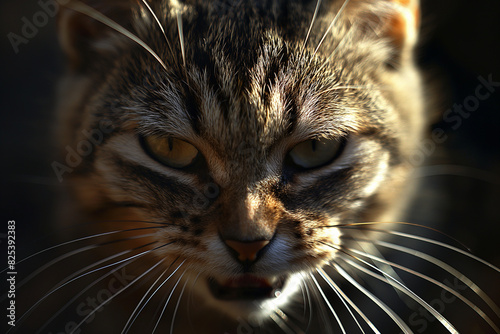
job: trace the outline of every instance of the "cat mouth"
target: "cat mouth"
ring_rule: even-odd
[[[285,277],[263,278],[248,274],[244,274],[235,278],[228,279],[220,282],[212,278],[208,280],[208,284],[211,291],[215,298],[222,300],[246,300],[267,299],[274,298],[280,295],[285,282]]]

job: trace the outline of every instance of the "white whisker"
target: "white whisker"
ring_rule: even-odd
[[[152,332],[152,334],[154,334],[156,331],[162,318],[165,311],[172,296],[175,291],[175,290],[185,273],[185,270],[178,279],[171,291],[167,299],[160,315]],[[184,262],[180,264],[182,265]]]
[[[119,24],[95,9],[82,2],[75,0],[71,0],[66,3],[65,6],[90,17],[100,22],[113,29],[137,43],[153,56],[166,71],[167,68],[165,64],[157,54],[143,41],[137,36]]]
[[[274,313],[270,313],[269,316],[281,329],[284,333],[289,334],[295,334],[286,324],[281,317],[280,314],[275,311],[272,312]]]
[[[173,314],[172,319],[170,330],[170,334],[173,334],[174,326],[175,322],[175,318],[177,314],[178,309],[181,301],[182,296],[185,290],[187,284],[189,280],[186,280],[182,289],[179,295],[178,300],[175,307]]]
[[[500,316],[500,309],[496,303],[477,285],[470,279],[464,274],[448,264],[441,260],[428,254],[421,252],[417,250],[379,240],[370,240],[356,239],[359,241],[371,242],[384,247],[402,252],[422,259],[433,264],[449,273],[464,283],[473,291],[496,313],[499,318]]]
[[[177,260],[176,258],[158,277],[150,286],[148,290],[146,291],[141,299],[138,303],[136,307],[133,311],[122,330],[121,334],[127,333],[132,326],[136,319],[137,319],[138,315],[149,301],[150,300],[149,298],[143,306],[143,302],[147,297],[150,291],[155,287],[158,282]],[[137,313],[137,311],[141,306],[142,304],[142,306],[141,310]]]
[[[192,300],[194,288],[200,276],[202,275],[203,271],[200,271],[196,276],[193,281],[192,289],[190,289],[189,294],[187,298],[187,317],[189,320],[191,326],[193,325],[191,321],[191,316],[190,307]]]
[[[442,242],[427,238],[406,233],[402,232],[387,230],[374,229],[368,228],[364,228],[365,231],[370,231],[388,234],[410,239],[421,241],[427,243],[433,244],[453,251],[461,254],[485,265],[499,273],[500,273],[500,269],[492,264],[474,255],[469,252],[447,244]],[[353,224],[342,226],[335,226],[338,228],[347,227],[345,228],[352,227],[356,225],[373,225],[376,223],[362,223],[358,224]],[[398,223],[400,224],[404,224],[413,225],[407,223]],[[391,224],[390,222],[386,224]],[[430,229],[436,231],[438,230]]]
[[[306,37],[304,41],[302,49],[305,49],[307,45],[308,40],[314,24],[321,4],[322,0],[317,0],[316,6],[310,26],[307,32]]]
[[[170,43],[165,31],[165,30],[158,17],[146,0],[141,0],[142,2],[147,8],[155,20],[162,33],[169,48],[172,55],[174,55],[173,52],[173,50]]]
[[[146,228],[138,228],[122,230],[112,231],[97,234],[84,237],[61,243],[47,248],[30,255],[16,262],[17,266],[18,265],[34,257],[55,249],[74,243],[104,236],[131,231],[135,231],[145,229],[158,228],[162,227],[148,227]],[[8,270],[8,268],[4,268],[0,273],[2,273]],[[94,246],[96,245],[91,245]]]
[[[384,263],[375,261],[374,264],[384,273],[384,277],[387,274],[401,282],[404,283],[403,279],[400,277],[393,267]],[[382,254],[381,254],[376,246],[371,242],[367,242],[359,243],[359,239],[355,238],[356,241],[358,241],[359,245],[365,253],[374,255],[380,258],[384,258]],[[396,289],[393,290],[400,296],[402,300],[406,302],[406,298],[402,296],[400,291]]]
[[[318,44],[315,50],[313,55],[316,55],[323,42],[332,28],[338,20],[349,2],[349,0],[345,0],[342,6],[337,13],[331,23],[327,29],[327,30]]]
[[[143,304],[142,303],[143,301],[148,294],[154,287],[158,281],[158,279],[151,285],[150,289],[148,289],[139,303],[132,313],[127,323],[122,331],[122,334],[128,332],[137,318],[141,313],[154,296],[170,279],[179,269],[183,265],[185,261],[185,259],[156,289],[149,297],[147,301]],[[176,258],[170,265],[162,274],[160,277],[164,275],[177,260]],[[138,312],[137,310],[141,304],[142,306]],[[128,325],[128,330],[127,328]]]
[[[28,315],[42,302],[51,295],[63,287],[78,279],[83,277],[100,269],[98,269],[85,274],[79,275],[83,272],[89,269],[107,261],[126,254],[132,251],[126,250],[108,257],[90,265],[66,277],[54,286],[57,286],[46,294],[27,310],[17,321],[19,323]],[[114,263],[109,266],[115,265]],[[124,260],[131,259],[129,258]]]
[[[339,273],[342,276],[361,292],[365,295],[370,299],[387,314],[402,331],[406,334],[412,334],[413,332],[403,320],[391,309],[388,306],[362,286],[336,263],[332,263],[332,265]]]
[[[394,267],[407,272],[413,275],[421,278],[435,285],[452,294],[463,302],[476,312],[494,329],[496,333],[500,333],[500,330],[494,323],[479,307],[474,304],[468,299],[461,294],[451,288],[440,282],[424,274],[418,272],[409,268],[387,260],[378,257],[371,254],[354,249],[349,248],[348,251],[371,259],[381,263],[387,264]]]
[[[177,24],[178,30],[182,56],[184,69],[186,69],[186,56],[185,51],[184,38],[182,20],[182,14],[179,12],[177,12]]]
[[[113,269],[104,275],[99,278],[95,280],[90,284],[88,285],[72,298],[57,312],[42,326],[41,326],[37,332],[37,333],[41,333],[45,327],[51,323],[54,319],[68,307],[82,295],[91,288],[95,285],[100,282],[105,278],[111,275],[121,269],[125,267],[129,264],[133,262],[134,261],[130,262],[127,262]]]
[[[322,95],[328,92],[339,90],[352,90],[350,89],[359,90],[365,89],[368,90],[388,90],[388,88],[386,88],[378,86],[372,86],[364,85],[366,86],[346,85],[339,85],[341,86],[337,86],[330,88],[324,90],[319,92],[318,95]]]
[[[458,332],[452,324],[431,306],[425,301],[405,285],[391,276],[386,274],[385,277],[369,270],[349,259],[344,256],[341,256],[344,261],[353,267],[375,278],[396,288],[417,302],[435,317],[438,321],[442,323],[445,328],[451,333],[459,334]],[[377,271],[382,272],[381,270],[367,262],[350,254],[345,253],[354,258],[358,261]]]
[[[307,334],[309,331],[309,329],[312,323],[313,314],[313,310],[311,296],[307,282],[302,274],[301,273],[302,280],[305,290],[307,298],[307,302],[309,307],[310,313],[309,318],[308,325],[305,331]]]
[[[303,280],[303,276],[300,277],[302,278],[301,281],[300,286],[302,298],[303,312],[303,318],[305,318],[307,310],[307,304],[306,297],[305,284]]]
[[[294,334],[304,334],[304,331],[303,331],[286,315],[283,310],[278,307],[277,307],[272,311],[282,319],[284,324],[286,324],[287,328]]]
[[[41,303],[47,298],[57,291],[68,285],[73,282],[91,274],[99,271],[128,261],[133,262],[131,261],[135,259],[145,255],[170,244],[165,244],[156,248],[146,251],[140,253],[119,261],[98,268],[82,274],[75,277],[74,278],[75,274],[71,275],[60,282],[58,286],[46,294],[27,310],[17,321],[18,323],[29,314]],[[132,251],[133,250],[129,250],[116,254],[105,259],[98,262],[108,261],[113,258],[123,255]],[[96,265],[95,263],[90,266],[88,266],[77,272],[79,273],[86,270],[90,267],[94,267]],[[7,333],[11,331],[13,327],[11,327]],[[151,244],[149,244],[142,246],[144,247]],[[74,277],[70,279],[69,277]]]
[[[94,249],[98,247],[98,245],[90,245],[72,251],[64,254],[50,261],[34,271],[24,279],[17,285],[17,289],[23,286],[32,279],[45,270],[57,263],[72,256],[82,253],[89,250]]]
[[[122,334],[128,333],[129,330],[133,325],[137,317],[138,316],[134,317],[135,314],[146,298],[151,290],[155,287],[157,283],[163,276],[168,270],[171,267],[169,267],[162,272],[154,282],[150,285],[149,289],[145,292],[143,296],[137,304],[137,305],[128,319],[121,333]]]
[[[350,307],[345,303],[347,302],[363,319],[370,327],[374,332],[380,334],[380,332],[375,326],[361,310],[355,303],[353,303],[351,299],[349,299],[336,283],[330,278],[322,268],[316,269],[319,274],[332,289],[336,293],[339,298],[344,304],[354,320],[360,329],[363,334],[364,332],[356,317],[352,312]]]
[[[336,312],[335,312],[328,299],[322,290],[314,275],[310,274],[311,279],[312,279],[321,295],[328,306],[330,310],[335,318],[342,331],[342,333],[346,334],[346,332],[343,326],[341,321]]]
[[[350,26],[348,31],[342,38],[332,51],[329,56],[325,60],[318,70],[318,72],[321,72],[325,66],[326,66],[337,50],[343,43],[347,43],[346,42],[350,36],[355,30],[356,29],[351,29],[351,27]]]
[[[101,246],[103,246],[99,244],[94,245],[90,245],[73,251],[62,255],[56,258],[39,268],[29,275],[18,284],[17,288],[24,286],[28,282],[41,273],[55,264],[65,259],[70,257],[84,252],[90,250],[95,249]],[[140,235],[113,241],[114,242],[128,241],[130,240],[137,239],[145,237],[153,236],[156,234],[146,234],[144,235]],[[91,265],[95,266],[96,264]]]
[[[69,334],[74,334],[77,329],[86,321],[98,311],[103,306],[108,303],[138,281],[139,280],[150,272],[164,261],[164,259],[162,259],[150,268],[124,287],[113,295],[111,296],[103,302],[96,308],[91,312],[77,324]]]

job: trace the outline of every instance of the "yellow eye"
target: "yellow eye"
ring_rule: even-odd
[[[199,152],[194,146],[182,140],[169,137],[149,136],[143,138],[143,143],[147,152],[155,159],[168,167],[177,168],[182,168],[187,167],[193,163],[198,156]]]
[[[323,139],[317,140],[311,139],[298,144],[289,152],[289,156],[295,165],[305,169],[317,168],[325,165],[334,160],[341,153],[343,146],[343,142],[335,139]]]

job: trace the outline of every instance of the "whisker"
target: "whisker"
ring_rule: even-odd
[[[131,250],[126,250],[108,257],[92,264],[66,277],[54,286],[57,286],[46,294],[40,299],[31,307],[18,319],[18,323],[22,321],[22,319],[30,313],[40,303],[58,290],[75,280],[86,275],[78,276],[83,272],[89,269],[107,261],[131,252]]]
[[[311,297],[311,293],[310,293],[308,284],[303,275],[301,275],[302,279],[307,298],[307,300],[310,312],[308,324],[306,329],[305,332],[308,333],[311,325],[312,325],[313,313],[313,309]]]
[[[176,304],[172,318],[172,320],[170,330],[170,334],[173,334],[175,319],[181,300],[183,294],[187,284],[189,280],[187,279],[181,291]]]
[[[193,296],[193,292],[195,288],[194,288],[199,278],[202,274],[205,271],[200,271],[196,276],[193,281],[193,283],[192,287],[189,292],[189,294],[187,298],[187,317],[193,333],[195,330],[193,326],[193,323],[191,319],[191,314],[190,307],[192,302]]]
[[[165,64],[157,54],[142,40],[137,36],[119,24],[95,9],[84,3],[80,1],[76,0],[67,1],[64,6],[88,16],[100,22],[122,34],[138,44],[155,58],[162,67],[166,70],[168,69]]]
[[[99,278],[95,280],[89,285],[88,285],[76,295],[72,298],[58,311],[43,325],[41,326],[37,332],[37,334],[42,332],[44,328],[50,324],[54,319],[66,309],[83,294],[90,289],[95,285],[100,282],[107,277],[111,275],[130,264],[131,263],[136,260],[132,260],[134,261],[124,263],[116,268],[113,269],[104,275]]]
[[[500,269],[492,264],[468,252],[442,242],[427,238],[405,233],[403,232],[385,230],[373,229],[365,229],[366,231],[370,231],[379,232],[402,237],[406,238],[420,241],[436,245],[454,251],[472,259],[485,265],[497,272],[500,273]]]
[[[324,334],[335,334],[333,328],[333,323],[329,315],[329,310],[327,310],[323,303],[315,303],[318,307],[319,308],[318,313],[319,317],[320,317],[323,324],[327,325],[327,327],[323,329],[326,333]],[[311,275],[307,273],[308,279],[303,281],[307,284],[310,284],[310,288],[309,290],[311,293],[313,302],[314,301],[319,301],[322,299],[316,286],[312,281],[309,276]]]
[[[66,253],[54,259],[41,267],[37,269],[29,275],[18,284],[18,288],[23,286],[31,280],[42,272],[49,268],[55,264],[74,255],[82,253],[89,250],[95,249],[102,246],[129,240],[138,239],[156,235],[154,234],[147,234],[143,235],[130,237],[103,243],[99,244],[91,245],[83,247],[68,253]]]
[[[321,95],[331,91],[340,90],[360,89],[382,90],[389,90],[389,88],[376,86],[370,85],[360,86],[362,85],[355,86],[357,85],[340,85],[342,86],[337,86],[330,88],[324,90],[319,92],[318,95]]]
[[[342,44],[347,43],[347,40],[350,36],[355,30],[350,27],[348,31],[342,38],[332,51],[329,56],[325,60],[318,70],[318,73],[322,73],[321,72],[325,66],[327,66],[328,63],[335,53],[336,51]]]
[[[69,279],[69,277],[75,276],[74,274],[63,280],[59,283],[60,285],[54,288],[40,299],[23,314],[17,321],[18,323],[33,311],[37,306],[54,293],[64,287],[73,282],[86,276],[96,272],[124,262],[131,261],[134,259],[145,255],[170,244],[168,243],[150,250],[146,251],[140,253],[119,261],[101,267]],[[130,252],[133,250],[128,250],[107,258],[103,260],[108,260],[122,255]],[[146,247],[157,242],[153,242],[140,247],[138,248]],[[7,333],[13,328],[12,326]],[[95,264],[91,265],[95,267]],[[82,273],[82,270],[78,271]]]
[[[182,20],[182,15],[179,10],[177,13],[177,24],[179,36],[180,43],[181,47],[181,51],[183,62],[184,69],[186,69],[186,58],[185,51],[184,38]]]
[[[273,310],[273,313],[270,313],[269,316],[280,328],[282,331],[283,332],[289,334],[294,334],[291,330],[286,324],[281,317],[281,315],[280,313]]]
[[[404,293],[417,302],[434,316],[438,321],[442,323],[445,328],[451,333],[458,333],[454,326],[445,318],[431,306],[425,301],[402,283],[389,275],[385,274],[385,280],[384,276],[376,274],[376,273],[363,267],[352,261],[344,256],[341,256],[343,260],[355,268],[373,277],[398,289]],[[367,266],[376,271],[382,272],[381,270],[367,262],[351,254],[344,250],[341,251],[341,252],[353,258]]]
[[[374,260],[394,267],[409,273],[413,275],[421,278],[447,291],[455,296],[461,300],[472,309],[482,317],[497,333],[500,333],[500,330],[494,323],[479,307],[474,304],[468,299],[461,294],[442,283],[424,274],[418,272],[407,267],[378,257],[371,254],[367,253],[354,249],[349,248],[348,251]]]
[[[302,279],[301,282],[300,287],[301,291],[302,299],[303,313],[303,315],[302,316],[304,320],[306,315],[307,310],[306,295],[305,286],[304,288],[305,284]],[[303,278],[302,275],[301,278]]]
[[[139,280],[150,272],[164,261],[164,259],[162,259],[149,269],[143,273],[131,282],[126,286],[104,301],[96,308],[91,312],[83,319],[77,325],[70,333],[71,334],[75,333],[76,330],[88,319],[92,316],[103,306],[119,295],[124,291],[134,284]]]
[[[394,269],[394,268],[389,265],[378,262],[373,263],[385,274],[389,275],[403,283],[404,283],[403,279],[402,279]],[[365,253],[376,255],[380,258],[384,258],[384,257],[377,248],[374,243],[359,243],[359,245]],[[394,291],[399,295],[401,300],[402,300],[406,303],[407,299],[402,296],[400,291],[394,288]],[[357,242],[358,240],[356,237],[355,239]]]
[[[495,312],[498,317],[500,317],[500,309],[498,305],[477,285],[469,278],[464,274],[448,264],[441,260],[428,254],[421,252],[417,250],[379,240],[374,240],[360,239],[356,238],[357,241],[372,243],[391,249],[399,251],[422,259],[433,264],[449,273],[464,283],[474,292]]]
[[[343,326],[341,321],[331,305],[331,304],[321,288],[314,275],[310,274],[311,279],[312,279],[321,295],[324,300],[325,301],[336,320],[342,331],[342,333],[346,334],[346,332]]]
[[[304,334],[305,332],[296,325],[285,313],[281,308],[277,307],[273,310],[274,314],[275,314],[279,316],[282,320],[284,325],[292,332],[290,333],[299,334]]]
[[[337,270],[337,272],[361,292],[370,299],[387,314],[402,331],[406,334],[413,334],[412,330],[408,326],[395,312],[379,299],[360,284],[351,276],[343,270],[341,266],[335,262],[336,263],[332,263],[333,268]]]
[[[148,294],[156,284],[158,280],[153,283],[150,289],[146,292],[136,308],[131,315],[127,323],[121,333],[128,333],[128,332],[137,318],[151,300],[156,293],[160,290],[163,285],[167,283],[172,276],[176,273],[186,260],[184,260],[157,288],[149,297],[147,301],[142,305],[141,309],[137,313],[137,310],[140,306],[142,302]],[[160,277],[163,276],[178,259],[177,257],[168,268],[164,271]]]
[[[311,23],[307,32],[306,37],[304,41],[302,49],[304,50],[306,48],[308,40],[317,16],[322,0],[317,0],[316,6]]]
[[[318,96],[320,96],[326,93],[335,91],[340,90],[349,90],[353,89],[360,90],[366,89],[364,90],[369,90],[376,91],[374,90],[380,91],[384,90],[386,91],[390,90],[390,89],[386,87],[370,85],[370,86],[366,85],[366,86],[345,85],[344,85],[340,86],[337,86],[329,88],[326,89],[318,92]]]
[[[165,31],[164,28],[155,12],[153,10],[150,6],[146,0],[141,0],[142,2],[147,8],[155,20],[162,33],[169,48],[172,55],[174,55],[173,50]]]
[[[455,238],[437,229],[427,226],[419,224],[406,222],[363,222],[361,223],[350,223],[331,225],[326,225],[318,227],[319,228],[356,228],[361,226],[380,225],[392,225],[390,224],[399,225],[403,225],[422,228],[430,231],[435,232],[452,240],[468,251],[471,252],[470,248]],[[372,231],[391,234],[392,233],[401,233],[399,232],[386,230],[374,229],[363,229],[367,231]],[[426,240],[432,240],[431,238]],[[411,236],[410,234],[406,236]]]
[[[138,228],[122,230],[113,231],[101,233],[76,239],[58,244],[47,248],[37,252],[24,258],[16,262],[17,266],[18,265],[34,257],[55,249],[74,243],[104,236],[107,236],[120,233],[147,229],[158,228],[162,227],[146,227],[144,228]],[[142,223],[142,221],[115,221],[118,222],[137,222]],[[8,268],[4,268],[0,273],[2,273],[8,270]],[[162,223],[153,223],[155,224],[160,224]],[[154,222],[146,222],[148,223],[152,223]]]
[[[456,165],[446,164],[441,165],[421,166],[414,171],[412,177],[418,178],[442,175],[451,176],[457,176],[475,179],[485,182],[493,184],[500,185],[500,176],[497,174],[489,172],[485,170],[480,169],[467,166]]]
[[[128,333],[129,328],[129,324],[131,328],[137,317],[134,317],[135,314],[139,307],[141,307],[142,303],[149,293],[168,270],[170,267],[166,269],[165,269],[150,286],[148,290],[146,291],[141,299],[133,311],[131,315],[128,319],[121,333],[124,334],[124,333]]]
[[[323,42],[334,25],[338,20],[345,9],[350,0],[345,0],[342,6],[337,13],[331,23],[327,29],[327,30],[318,44],[314,52],[313,56],[316,55]]]
[[[167,299],[160,315],[152,332],[152,334],[154,334],[162,318],[165,311],[172,296],[175,291],[176,288],[184,275],[186,271],[184,271],[178,279],[171,291]],[[180,267],[182,264],[179,266]]]
[[[352,312],[350,307],[345,303],[347,302],[363,319],[372,329],[376,333],[380,334],[379,330],[375,326],[357,306],[358,305],[354,304],[340,288],[329,276],[322,268],[316,269],[319,274],[332,289],[343,303],[346,307],[349,312],[363,334],[365,333],[354,314]]]
[[[64,254],[52,260],[41,267],[37,269],[16,285],[19,288],[23,286],[32,279],[45,270],[55,264],[65,259],[70,257],[98,247],[97,245],[89,245]]]

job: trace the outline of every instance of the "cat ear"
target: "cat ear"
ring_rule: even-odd
[[[387,39],[393,48],[394,52],[393,56],[395,61],[400,62],[411,55],[414,47],[417,43],[420,24],[420,7],[419,0],[353,0],[354,4],[351,8],[351,20],[356,20],[367,24],[366,28],[374,31],[377,37]]]
[[[401,51],[405,51],[405,49],[413,48],[417,42],[420,23],[420,8],[418,0],[390,0],[394,5],[394,12],[389,14],[389,18],[386,30],[382,33],[386,33],[392,41],[392,44]]]
[[[120,34],[102,22],[104,20],[112,21],[126,29],[130,29],[132,12],[130,1],[122,0],[107,0],[103,1],[89,0],[82,1],[78,0],[64,0],[60,2],[60,8],[58,16],[58,30],[60,43],[69,60],[71,68],[77,70],[83,70],[96,56],[105,56],[107,52],[108,54],[118,47],[113,43],[119,41],[116,37]]]

